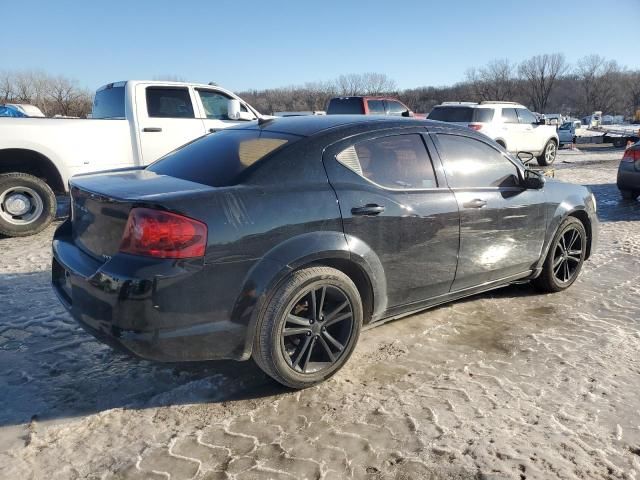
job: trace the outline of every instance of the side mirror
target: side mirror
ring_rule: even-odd
[[[538,190],[543,188],[546,182],[546,179],[543,174],[532,170],[525,170],[525,175],[524,182],[526,189],[534,189]]]
[[[404,117],[414,117],[414,112],[411,111],[411,110],[407,110],[401,113],[403,114],[400,114]]]
[[[227,105],[227,115],[230,120],[246,121],[255,120],[255,116],[250,112],[245,112],[241,111],[241,102],[237,99],[229,99]]]
[[[520,152],[516,155],[524,165],[526,165],[531,161],[533,160],[534,156],[532,153],[528,152]]]
[[[534,123],[537,125],[545,125],[547,124],[547,120],[543,118],[538,118],[536,122]]]

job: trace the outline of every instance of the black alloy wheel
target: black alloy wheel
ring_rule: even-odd
[[[359,291],[351,279],[341,271],[325,266],[311,266],[291,273],[268,297],[267,303],[258,318],[252,355],[257,364],[269,375],[283,385],[294,388],[305,388],[321,382],[333,375],[347,362],[357,343],[363,319],[363,309]]]

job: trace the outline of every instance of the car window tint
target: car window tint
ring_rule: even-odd
[[[327,114],[364,114],[363,101],[361,97],[342,97],[338,98],[334,98],[330,100],[327,110]]]
[[[519,122],[518,117],[514,108],[503,108],[502,111],[502,118],[504,123],[517,123]]]
[[[395,101],[387,101],[387,106],[388,114],[391,115],[402,115],[402,113],[407,111],[407,110],[406,106],[405,106],[399,102]]]
[[[358,143],[347,148],[337,155],[338,161],[362,176],[375,183],[384,187],[398,189],[409,189],[432,188],[438,187],[432,164],[421,136],[416,134],[390,136],[367,140]]]
[[[198,92],[206,114],[206,118],[211,119],[222,119],[224,120],[228,119],[228,103],[229,97],[218,92],[198,89]]]
[[[500,152],[484,142],[468,137],[455,135],[439,134],[438,139],[445,169],[449,185],[453,188],[498,187],[512,187],[518,185],[518,174],[516,166],[511,162]]]
[[[477,108],[473,110],[473,122],[489,122],[493,119],[494,113],[494,109],[490,108]]]
[[[537,120],[535,116],[529,110],[520,108],[522,109],[516,109],[519,119],[520,123],[526,124],[530,124],[537,123]]]
[[[104,88],[96,92],[94,99],[92,111],[92,118],[99,119],[125,118],[125,87],[121,86],[115,87],[109,86],[109,88]]]
[[[146,94],[147,109],[149,117],[164,118],[194,118],[194,111],[188,89],[185,88],[147,87]]]
[[[384,115],[385,114],[385,110],[384,101],[382,100],[368,100],[367,102],[370,115],[371,114],[380,114]]]

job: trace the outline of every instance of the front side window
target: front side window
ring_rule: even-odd
[[[396,135],[366,140],[351,146],[339,153],[336,157],[338,161],[358,174],[374,183],[387,188],[398,189],[421,189],[438,187],[433,167],[420,134],[407,134],[405,135]]]
[[[486,143],[476,139],[458,135],[440,134],[437,136],[449,185],[453,188],[511,187],[515,187],[519,184],[517,167],[500,152]]]
[[[206,119],[218,119],[223,120],[228,119],[228,103],[229,97],[217,92],[209,90],[201,90],[197,90],[201,101],[205,111]]]
[[[368,100],[367,102],[370,115],[371,114],[379,114],[384,115],[385,113],[384,101],[382,100]]]
[[[517,123],[519,122],[518,117],[514,108],[503,108],[502,111],[502,119],[504,123]]]
[[[387,107],[389,116],[390,115],[394,115],[398,116],[407,111],[407,109],[404,105],[399,102],[395,101],[387,101]]]
[[[152,87],[147,87],[146,92],[147,109],[149,117],[158,118],[195,118],[193,107],[188,89],[184,88]]]
[[[519,122],[523,124],[532,124],[537,123],[537,119],[533,113],[526,109],[516,109],[519,118]]]

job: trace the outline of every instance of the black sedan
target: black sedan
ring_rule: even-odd
[[[596,246],[598,229],[594,196],[584,187],[548,180],[523,166],[490,139],[467,128],[430,121],[353,116],[311,117],[265,120],[214,133],[186,145],[145,168],[75,177],[71,180],[72,214],[57,230],[53,242],[52,282],[60,300],[88,331],[108,343],[150,360],[173,361],[253,358],[264,371],[283,384],[299,389],[327,379],[345,364],[354,349],[363,325],[378,324],[439,304],[517,282],[529,281],[542,292],[556,292],[571,286]]]
[[[640,141],[626,149],[618,169],[617,180],[617,186],[623,198],[631,200],[640,196]]]

